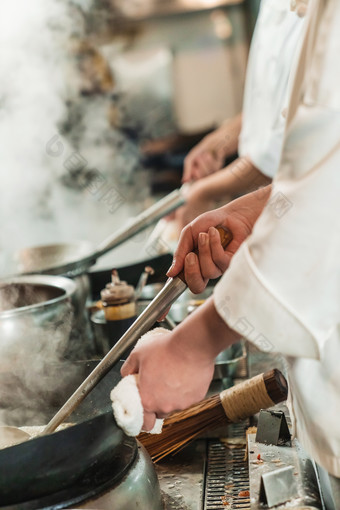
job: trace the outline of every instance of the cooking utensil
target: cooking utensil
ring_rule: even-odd
[[[150,275],[152,275],[155,273],[154,269],[150,266],[146,266],[144,269],[143,273],[141,274],[140,278],[136,287],[135,294],[136,299],[139,299]]]
[[[175,322],[167,315],[168,316],[165,316],[163,320],[166,324],[170,330],[174,330],[176,326]]]
[[[86,272],[96,261],[100,257],[132,237],[185,203],[185,199],[182,186],[154,204],[106,239],[95,249],[90,243],[86,242],[53,244],[26,248],[19,251],[16,255],[20,265],[12,270],[16,273],[26,273],[52,274],[65,275],[73,277]]]
[[[108,412],[82,423],[57,432],[53,435],[38,437],[26,442],[0,451],[0,494],[1,506],[30,501],[42,496],[55,493],[60,496],[62,492],[72,488],[73,497],[84,491],[84,486],[89,493],[99,485],[103,484],[108,480],[112,481],[115,477],[120,478],[127,470],[136,457],[137,451],[136,441],[127,437],[115,424],[112,412]],[[25,508],[23,504],[20,508]]]
[[[26,276],[19,276],[0,280],[0,315],[1,321],[9,317],[17,316],[32,313],[36,313],[38,309],[43,309],[51,305],[64,302],[71,299],[75,290],[75,284],[70,280],[66,278],[58,276],[38,275],[30,275]]]
[[[133,438],[127,438],[117,426],[113,417],[109,394],[111,389],[121,378],[118,363],[100,382],[78,408],[71,418],[71,422],[76,424],[51,435],[42,437],[38,436],[40,427],[24,427],[26,432],[32,435],[32,439],[25,443],[0,450],[0,509],[4,506],[6,510],[33,510],[45,508],[83,508],[85,500],[85,508],[122,508],[129,510],[136,508],[136,502],[143,508],[158,510],[162,508],[160,491],[155,471],[149,457]],[[77,386],[99,361],[79,362],[83,376],[79,378],[78,384],[72,384],[72,389]],[[65,369],[60,364],[60,371]]]
[[[0,426],[0,450],[19,444],[26,441],[30,439],[30,435],[26,432],[18,428],[10,426]]]
[[[42,433],[47,434],[53,432],[71,413],[75,409],[102,378],[119,359],[127,349],[131,346],[145,333],[151,328],[156,321],[172,304],[184,291],[187,287],[183,271],[174,278],[169,278],[164,287],[137,319],[92,372],[84,381],[47,425]],[[218,226],[222,245],[225,249],[232,239],[232,235],[230,231]]]
[[[271,407],[275,404],[283,401],[287,398],[288,386],[283,374],[277,368],[254,377],[223,391],[219,394],[208,398],[182,411],[172,413],[169,417],[164,420],[163,428],[161,434],[152,434],[142,433],[138,437],[147,449],[153,460],[157,461],[175,452],[194,439],[199,435],[230,423],[238,422],[259,412],[263,408]]]
[[[2,348],[1,365],[8,362],[7,352],[16,358],[25,352],[32,354],[40,347],[52,341],[52,333],[54,342],[59,341],[59,346],[67,344],[71,331],[74,314],[76,284],[71,280],[60,276],[38,275],[29,275],[10,278],[0,281],[0,344]]]
[[[175,323],[179,323],[183,321],[194,309],[202,304],[212,295],[214,287],[208,285],[202,293],[196,294],[192,293],[189,288],[180,296],[174,304],[169,312],[169,314]]]
[[[213,376],[213,380],[222,380],[226,378],[233,378],[237,377],[238,370],[242,365],[242,361],[245,362],[247,354],[245,343],[243,339],[239,342],[233,344],[218,355],[215,360],[215,367]]]
[[[143,272],[146,265],[150,265],[155,270],[155,274],[149,277],[147,284],[142,291],[140,298],[142,300],[153,299],[165,282],[167,278],[165,273],[170,266],[173,258],[169,252],[168,254],[149,258],[139,262],[121,266],[116,266],[122,280],[128,281],[129,285],[137,286],[141,273]],[[99,298],[101,290],[105,287],[110,271],[107,269],[98,270],[89,272],[91,290],[91,294],[95,299]],[[152,295],[149,295],[149,290],[155,286],[153,285],[159,285],[158,289],[152,291]],[[164,282],[161,284],[156,284],[153,282]]]

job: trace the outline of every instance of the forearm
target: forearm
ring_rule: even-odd
[[[237,153],[238,148],[239,136],[241,131],[242,125],[242,112],[231,119],[229,119],[220,126],[217,131],[221,135],[219,148],[225,159],[226,158]]]
[[[210,174],[220,170],[223,166],[226,158],[236,153],[238,146],[238,141],[241,128],[242,118],[241,114],[227,121],[218,128],[206,136],[189,152],[184,161],[183,182],[196,181]]]
[[[219,211],[220,215],[227,220],[232,217],[234,219],[240,218],[248,228],[249,234],[251,233],[254,225],[266,205],[271,194],[272,186],[271,184],[244,195],[223,206],[215,211]]]
[[[228,195],[234,195],[248,193],[258,188],[269,184],[271,180],[252,164],[252,162],[246,158],[238,158],[235,162],[231,163],[228,167],[201,180],[194,184],[194,191],[204,200],[223,200]]]
[[[174,342],[174,348],[180,355],[187,356],[194,352],[195,361],[206,360],[214,360],[217,355],[223,350],[240,339],[240,335],[232,330],[221,317],[217,312],[214,303],[213,297],[211,297],[191,315],[187,318],[175,329]]]

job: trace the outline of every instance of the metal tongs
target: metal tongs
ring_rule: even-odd
[[[173,278],[169,278],[163,288],[113,347],[71,396],[46,426],[42,433],[43,435],[51,433],[70,415],[85,398],[97,384],[109,371],[116,362],[119,361],[124,352],[130,347],[144,334],[151,328],[158,318],[164,314],[174,302],[187,288],[183,271]],[[221,243],[224,249],[232,241],[232,233],[222,227],[217,227],[221,238]]]

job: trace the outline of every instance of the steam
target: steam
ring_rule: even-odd
[[[51,209],[48,205],[58,173],[58,169],[53,161],[48,161],[45,149],[47,135],[55,132],[59,122],[66,115],[65,102],[67,95],[65,76],[66,43],[72,30],[66,2],[47,0],[33,0],[29,2],[20,0],[0,4],[0,76],[0,138],[1,142],[0,161],[1,192],[0,213],[2,219],[0,235],[0,251],[6,252],[31,243],[39,230],[38,225],[33,230],[32,225],[40,217],[42,222],[47,222],[51,214]]]
[[[67,233],[63,229],[68,223],[65,218],[69,210],[60,215],[56,211],[62,192],[61,176],[65,170],[61,164],[46,153],[46,144],[49,138],[57,133],[60,125],[67,115],[67,103],[74,95],[78,85],[77,76],[70,60],[69,40],[82,31],[81,20],[74,18],[74,12],[66,1],[52,0],[16,0],[0,3],[0,216],[1,220],[0,237],[0,274],[7,274],[7,254],[19,248],[38,243],[54,242]],[[39,330],[36,326],[37,316],[31,315],[12,323],[0,317],[0,421],[14,424],[39,423],[45,414],[47,402],[52,393],[57,394],[57,387],[71,380],[76,370],[73,364],[64,360],[67,345],[74,323],[74,307],[69,303],[54,321],[50,320],[47,313]],[[2,309],[10,308],[23,298],[23,294],[17,295],[19,290],[14,287],[12,296],[6,294],[6,303],[0,302]],[[34,301],[34,297],[24,293],[28,302]]]
[[[102,241],[134,213],[138,213],[147,206],[148,192],[145,186],[136,184],[137,192],[131,197],[129,186],[139,164],[138,144],[122,131],[111,126],[107,109],[111,98],[111,89],[85,96],[73,45],[84,38],[84,21],[81,9],[91,8],[91,1],[45,0],[13,0],[0,3],[0,244],[0,279],[12,273],[10,264],[13,253],[20,249],[36,245],[88,240],[95,244]],[[34,326],[34,319],[30,318],[11,335],[0,334],[0,409],[5,401],[12,402],[12,407],[20,411],[20,404],[29,404],[21,415],[10,416],[14,425],[26,417],[39,422],[48,394],[61,380],[61,374],[70,379],[74,374],[72,364],[60,365],[65,353],[65,345],[74,329],[73,310],[69,309],[56,323],[50,323],[39,331]],[[133,240],[131,253],[142,252],[146,234]],[[9,418],[9,409],[0,411],[4,422]]]
[[[117,166],[123,169],[120,173],[130,177],[139,159],[135,146],[127,145],[123,136],[109,126],[108,109],[109,93],[90,97],[81,97],[81,80],[73,45],[83,37],[83,18],[80,9],[64,0],[15,0],[11,2],[2,2],[0,6],[0,214],[1,221],[0,238],[0,277],[10,274],[9,258],[14,251],[29,246],[88,239],[94,243],[101,242],[115,227],[121,226],[121,218],[113,216],[106,203],[73,180],[69,165],[73,154],[80,154],[86,166],[84,172],[92,171],[92,177],[98,172],[106,180],[104,192],[117,187]],[[59,134],[63,149],[57,157],[51,155],[47,149],[49,141]],[[128,155],[123,162],[117,161],[123,144]],[[120,188],[120,195],[125,195]]]
[[[66,299],[63,291],[52,287],[30,284],[12,284],[0,287],[0,337],[1,341],[0,358],[0,421],[8,425],[44,424],[52,408],[62,404],[67,394],[68,386],[73,383],[79,368],[67,357],[72,355],[72,342],[70,338],[76,322],[75,311],[72,302]],[[58,296],[60,300],[60,305],[44,307],[39,305]],[[31,310],[23,311],[25,306],[31,306]],[[75,339],[80,350],[79,339]]]

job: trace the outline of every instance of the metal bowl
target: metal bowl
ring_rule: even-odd
[[[159,283],[154,283],[146,285],[142,290],[140,295],[138,300],[145,301],[154,299],[164,286],[164,283],[158,282]]]
[[[227,378],[235,378],[239,369],[240,369],[247,356],[245,341],[241,339],[241,341],[232,345],[220,353],[215,360],[215,366],[213,378],[215,380],[221,380]]]
[[[212,295],[213,291],[213,287],[207,287],[202,293],[198,294],[194,294],[188,289],[179,297],[171,307],[169,314],[175,323],[180,323],[201,304]]]

